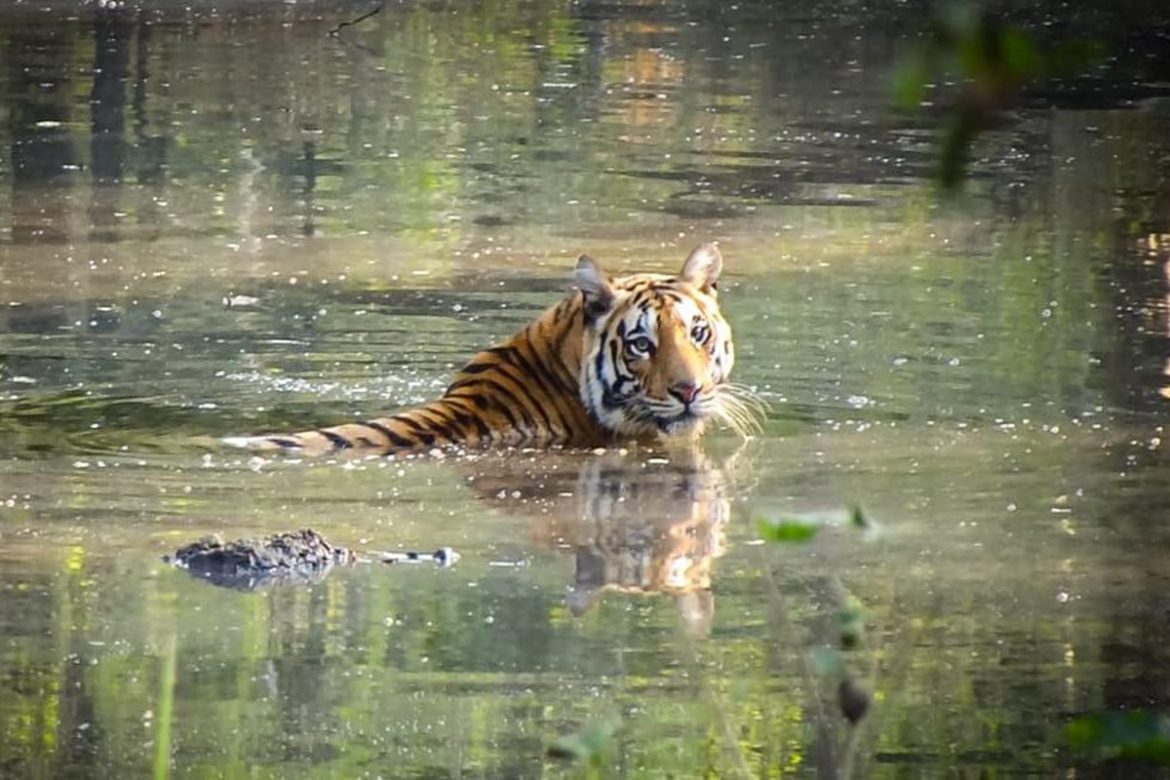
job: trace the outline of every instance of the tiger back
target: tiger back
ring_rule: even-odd
[[[719,307],[717,287],[724,262],[715,244],[703,244],[690,254],[677,275],[643,273],[612,279],[589,257],[580,256],[574,277],[578,288],[500,345],[478,353],[460,370],[439,400],[386,417],[296,433],[229,437],[223,443],[255,450],[287,450],[309,453],[349,450],[386,453],[420,451],[434,448],[520,445],[592,447],[622,438],[643,439],[700,434],[708,421],[718,417],[743,434],[754,428],[761,407],[749,390],[728,381],[734,362],[733,334]]]

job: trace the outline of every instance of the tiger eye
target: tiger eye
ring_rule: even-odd
[[[652,351],[654,344],[647,336],[640,336],[627,342],[627,349],[632,353],[642,355],[647,355]]]

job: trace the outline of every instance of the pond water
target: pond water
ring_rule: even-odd
[[[527,777],[581,772],[545,756],[556,737],[605,724],[617,728],[600,757],[600,776],[918,776],[1073,772],[1090,763],[1065,743],[1063,724],[1082,713],[1170,705],[1166,275],[1170,243],[1170,116],[1149,73],[1158,57],[1116,56],[1089,78],[1019,107],[979,140],[964,196],[943,202],[933,187],[932,118],[890,110],[888,72],[928,17],[914,3],[878,13],[861,4],[482,2],[393,3],[354,25],[370,4],[11,5],[0,15],[0,776]],[[737,379],[756,388],[770,407],[762,436],[747,442],[717,431],[698,452],[513,453],[465,459],[259,460],[215,446],[224,434],[312,427],[429,400],[468,355],[511,332],[567,290],[575,255],[587,251],[612,271],[675,270],[691,246],[718,239],[727,262],[723,306],[737,333]],[[219,589],[162,563],[163,554],[206,534],[257,535],[308,527],[357,550],[458,550],[456,566],[343,566],[313,586]],[[838,711],[839,671],[824,663],[843,607],[865,620],[864,641],[840,658],[874,701],[855,729]],[[824,519],[827,527],[806,544],[761,544],[758,518]],[[1103,12],[1045,28],[1053,37],[1104,28],[1115,41],[1156,34]],[[879,526],[875,535],[835,522],[856,504]]]

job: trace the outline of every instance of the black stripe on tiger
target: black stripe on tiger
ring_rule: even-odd
[[[484,411],[494,408],[506,419],[510,430],[519,430],[520,426],[515,415],[507,405],[500,402],[493,396],[480,396],[454,396],[457,398],[471,398],[477,407]],[[531,419],[525,411],[524,416],[526,422],[531,423]]]
[[[554,426],[545,407],[533,394],[524,379],[523,369],[519,369],[521,374],[518,378],[503,370],[504,366],[514,367],[513,362],[500,365],[500,374],[513,382],[517,389],[518,393],[508,392],[517,401],[521,411],[526,410],[523,401],[540,417],[544,424],[542,430],[552,430]],[[529,415],[534,430],[541,430],[536,420]],[[504,385],[499,385],[502,389]]]
[[[486,441],[492,439],[492,434],[491,430],[483,420],[474,411],[463,404],[455,404],[455,400],[466,401],[466,399],[462,399],[450,398],[447,402],[453,406],[455,419],[467,429],[474,428],[481,441]]]
[[[556,368],[550,364],[547,357],[542,356],[529,339],[526,345],[530,353],[529,362],[550,387],[550,391],[554,398],[562,398],[575,399],[578,393],[575,376],[572,384],[565,378],[565,374],[558,372]],[[516,351],[520,352],[522,348],[518,346]]]
[[[337,449],[348,449],[354,447],[353,442],[338,434],[333,431],[326,429],[320,429],[315,432],[325,438]]]
[[[484,389],[491,388],[507,398],[529,427],[529,432],[552,429],[552,421],[545,412],[544,406],[531,394],[524,380],[528,374],[511,359],[512,347],[499,347],[487,351],[480,356],[492,355],[498,360],[475,359],[460,372],[463,376],[447,387],[446,395],[456,397],[471,397],[477,387]],[[495,406],[506,416],[512,428],[517,428],[516,418],[503,402]],[[530,409],[542,418],[543,428],[530,411]],[[494,371],[498,376],[482,376],[489,371]],[[515,389],[503,383],[500,379],[506,379]],[[486,406],[477,400],[477,405],[486,410]],[[519,375],[514,375],[509,368],[514,369]]]
[[[440,412],[428,407],[425,407],[414,412],[429,426],[430,431],[439,435],[451,442],[457,442],[462,438],[457,430],[449,424],[453,421],[444,418]]]
[[[498,366],[495,362],[487,361],[479,361],[470,363],[460,370],[462,374],[478,374],[489,370]]]
[[[558,396],[564,394],[558,392],[555,379],[548,374],[547,369],[538,361],[530,361],[518,347],[510,347],[506,346],[494,348],[488,351],[501,357],[507,364],[516,366],[520,371],[534,379],[549,397],[550,401],[555,405],[555,400]],[[530,396],[538,411],[542,413],[551,427],[551,421],[548,417],[543,406]],[[564,417],[564,411],[557,409],[558,416]]]
[[[488,377],[475,377],[456,381],[447,392],[454,398],[472,398],[479,407],[485,411],[494,406],[508,421],[510,428],[520,430],[515,412],[519,414],[525,424],[531,429],[535,428],[536,422],[525,406],[511,390],[494,378]],[[514,404],[514,407],[510,407],[485,390],[491,389]],[[501,376],[513,381],[507,374],[501,372]]]
[[[435,439],[434,435],[425,429],[407,414],[394,415],[391,419],[400,421],[410,428],[413,434],[422,445],[428,447],[433,446]]]
[[[364,421],[356,424],[363,426],[379,433],[384,436],[389,444],[395,447],[404,448],[412,446],[413,442],[397,433],[388,427],[374,421]]]
[[[517,387],[513,390],[498,380],[490,380],[490,384],[501,394],[507,397],[514,405],[514,410],[518,412],[523,421],[528,428],[528,434],[539,429],[539,424],[530,409],[538,413],[543,419],[545,423],[551,427],[550,422],[542,407],[537,403],[523,383],[501,370],[499,375],[508,380]],[[497,410],[503,410],[505,406],[499,397],[493,398]],[[527,398],[527,403],[523,400]]]

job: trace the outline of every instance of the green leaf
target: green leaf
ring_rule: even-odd
[[[585,724],[576,732],[559,737],[551,743],[547,750],[547,755],[552,758],[570,760],[590,761],[597,764],[621,722],[615,717],[591,721]]]
[[[774,521],[766,520],[757,520],[757,531],[760,537],[766,541],[784,543],[797,543],[811,540],[820,530],[821,524],[798,517],[784,517]]]
[[[1095,754],[1102,759],[1126,759],[1166,765],[1170,765],[1170,718],[1160,713],[1147,710],[1096,713],[1076,718],[1065,726],[1065,737],[1070,745]]]
[[[839,708],[851,725],[855,725],[866,715],[873,697],[866,684],[854,678],[845,678],[839,683],[838,694]]]
[[[589,757],[589,750],[577,734],[572,734],[559,737],[547,748],[547,755],[551,758],[566,760],[583,760]]]
[[[865,633],[863,608],[860,602],[856,597],[850,596],[845,605],[837,612],[837,622],[841,647],[845,650],[852,650],[858,648],[863,642]]]
[[[1054,76],[1072,75],[1083,71],[1099,63],[1106,55],[1107,49],[1100,41],[1094,40],[1077,39],[1060,43],[1052,48],[1044,59],[1044,64],[1049,75]]]
[[[923,100],[929,71],[927,59],[928,58],[920,51],[906,57],[896,65],[891,77],[891,91],[896,106],[905,109],[917,108]]]
[[[844,674],[845,670],[844,662],[839,651],[829,646],[820,645],[814,648],[811,652],[812,665],[815,673],[821,676],[835,676]]]
[[[964,110],[960,109],[952,115],[941,142],[938,181],[944,193],[956,193],[967,175],[967,163],[970,149],[978,132],[982,119],[979,113],[972,109]]]
[[[1004,64],[1011,75],[1016,78],[1026,78],[1039,71],[1042,63],[1042,57],[1036,48],[1030,36],[1022,30],[1014,26],[1010,26],[1001,31],[999,45]]]

